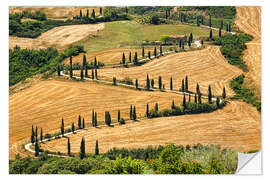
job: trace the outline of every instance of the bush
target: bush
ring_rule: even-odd
[[[129,85],[133,85],[132,79],[128,77],[126,77],[118,82]]]

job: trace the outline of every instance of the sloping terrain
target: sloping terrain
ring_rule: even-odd
[[[246,81],[245,85],[255,91],[257,96],[260,98],[261,94],[261,7],[252,7],[248,6],[250,7],[237,7],[237,18],[235,23],[239,28],[242,31],[253,36],[254,38],[251,42],[247,43],[246,42],[247,47],[247,51],[246,49],[244,53],[243,59],[247,65],[249,70],[246,74]]]
[[[98,72],[99,78],[107,79],[112,81],[113,76],[120,80],[126,77],[130,77],[135,82],[136,77],[140,85],[145,86],[147,73],[151,79],[155,79],[155,87],[158,87],[158,76],[162,76],[162,82],[165,83],[166,88],[170,88],[170,78],[173,77],[173,83],[174,89],[178,90],[181,86],[182,82],[181,82],[185,77],[187,75],[189,79],[189,90],[196,92],[196,83],[199,83],[200,85],[201,92],[207,94],[208,85],[210,84],[212,88],[212,92],[216,95],[221,95],[223,87],[225,86],[227,91],[227,95],[232,95],[232,91],[229,87],[229,83],[232,78],[241,74],[242,72],[240,69],[227,63],[226,59],[222,55],[218,46],[207,46],[205,49],[196,51],[184,52],[174,54],[163,57],[152,61],[148,63],[141,66],[134,67],[128,68],[123,68],[101,69]]]
[[[73,121],[77,127],[78,115],[80,115],[85,118],[86,124],[88,127],[91,122],[92,112],[93,108],[97,113],[97,121],[104,123],[104,117],[105,111],[110,111],[113,121],[117,121],[117,114],[118,110],[121,110],[121,117],[125,118],[129,118],[129,112],[131,104],[136,106],[137,117],[144,116],[146,111],[146,104],[149,103],[151,109],[157,101],[160,109],[170,108],[172,100],[174,99],[177,106],[179,106],[183,99],[181,95],[170,93],[138,91],[120,87],[89,82],[80,82],[49,80],[47,81],[41,81],[28,88],[9,96],[9,130],[10,148],[15,143],[20,140],[26,139],[29,140],[31,132],[31,126],[33,125],[43,129],[43,134],[50,132],[59,131],[61,119],[64,118],[66,127],[70,127]],[[14,155],[11,150],[10,155]]]
[[[153,119],[143,119],[142,121],[113,127],[89,128],[88,130],[79,132],[75,134],[69,135],[71,144],[71,151],[77,154],[80,150],[80,146],[81,138],[84,137],[86,141],[86,152],[94,152],[96,139],[99,141],[99,149],[101,153],[105,152],[114,147],[121,148],[145,148],[149,145],[156,146],[165,144],[169,142],[185,145],[189,144],[192,145],[199,143],[204,144],[220,144],[222,148],[232,148],[239,151],[247,151],[261,148],[261,140],[260,121],[257,121],[260,115],[256,108],[241,102],[234,101],[229,103],[224,109],[207,114],[187,115]],[[61,138],[41,145],[41,147],[53,151],[67,153],[67,138]]]
[[[95,33],[104,28],[104,22],[99,24],[75,25],[73,25],[56,27],[44,33],[42,33],[42,35],[35,39],[27,38],[22,38],[10,36],[9,39],[9,48],[13,48],[17,45],[21,47],[21,48],[36,49],[46,48],[51,46],[54,47],[62,47],[76,42],[82,39],[83,39],[91,34]]]

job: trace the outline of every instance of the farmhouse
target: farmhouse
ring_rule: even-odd
[[[171,35],[170,34],[169,39],[168,41],[172,43],[177,43],[181,40],[185,42],[187,41],[187,36],[185,35]]]

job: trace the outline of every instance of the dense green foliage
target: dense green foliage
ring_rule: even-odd
[[[188,144],[186,147],[170,144],[165,146],[151,147],[144,149],[113,149],[102,155],[89,155],[85,158],[81,159],[78,157],[68,157],[64,158],[48,156],[46,152],[43,153],[36,159],[28,157],[26,158],[18,158],[15,160],[10,160],[9,165],[9,173],[12,174],[231,174],[235,173],[237,166],[237,152],[229,149],[225,149],[221,150],[219,146],[215,146],[211,145],[203,146],[199,144],[193,146],[192,149]]]
[[[37,50],[21,49],[18,47],[13,48],[15,49],[9,49],[9,84],[10,86],[15,84],[26,79],[27,78],[39,73],[43,73],[49,70],[52,72],[56,71],[59,64],[60,63],[66,58],[70,56],[75,56],[82,52],[84,52],[83,46],[82,46],[76,45],[78,46],[71,46],[67,49],[60,53],[54,48],[48,48],[44,50]]]
[[[221,37],[219,37],[215,39],[215,44],[221,46],[221,49],[220,49],[225,58],[227,59],[230,64],[235,65],[243,69],[244,70],[248,69],[242,59],[242,52],[247,48],[245,44],[247,42],[252,40],[253,39],[252,36],[245,34],[233,34],[235,35],[230,34],[226,34]]]
[[[257,99],[253,92],[250,89],[243,87],[244,80],[244,76],[243,74],[235,78],[230,82],[230,86],[234,91],[237,94],[235,95],[234,95],[233,99],[240,99],[250,104],[251,104],[256,107],[258,111],[261,111],[261,101]]]

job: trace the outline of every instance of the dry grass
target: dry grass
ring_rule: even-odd
[[[9,39],[9,48],[13,48],[17,45],[21,47],[21,48],[36,49],[40,49],[50,47],[56,47],[58,48],[63,47],[76,42],[82,39],[83,39],[91,34],[95,33],[100,30],[104,29],[104,22],[99,24],[75,25],[73,25],[56,27],[44,33],[42,33],[42,35],[35,39],[29,38],[22,38],[10,36]]]
[[[247,65],[249,70],[246,74],[245,83],[246,86],[254,90],[256,94],[260,99],[261,95],[261,8],[259,7],[237,7],[237,18],[235,23],[239,28],[241,30],[248,34],[252,35],[254,38],[254,40],[246,44],[248,49],[244,51],[244,54],[243,59]]]

